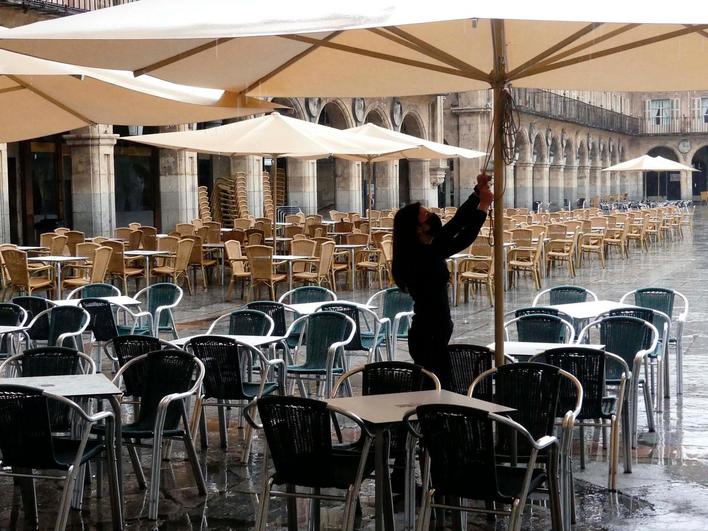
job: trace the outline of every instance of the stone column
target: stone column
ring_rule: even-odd
[[[246,174],[246,188],[249,213],[255,217],[261,217],[263,213],[263,166],[262,157],[251,155],[246,156],[237,156],[231,157],[231,174],[234,178],[237,173],[242,172]],[[271,188],[273,181],[273,176],[271,176]]]
[[[614,174],[613,172],[606,172],[600,171],[599,173],[601,185],[601,197],[606,196],[612,194],[612,181]]]
[[[533,201],[539,201],[545,203],[549,203],[549,164],[547,163],[538,162],[533,165]]]
[[[692,172],[688,171],[680,171],[680,196],[682,200],[693,200],[692,183]]]
[[[504,197],[503,202],[505,208],[513,208],[515,205],[515,163],[506,166],[504,175],[505,181]]]
[[[398,166],[397,162],[391,161],[373,163],[373,169],[375,177],[375,209],[383,209],[396,208],[398,205]]]
[[[587,205],[589,205],[590,199],[589,176],[589,166],[578,166],[576,173],[577,184],[576,193],[576,199],[583,198],[585,199]]]
[[[519,208],[532,208],[533,196],[533,164],[529,162],[515,162],[515,206]]]
[[[0,242],[10,242],[10,226],[9,203],[10,192],[8,182],[7,153],[7,143],[0,143]]]
[[[335,181],[336,185],[335,198],[335,206],[336,210],[346,212],[362,212],[362,167],[361,163],[339,159],[335,159]]]
[[[601,188],[600,166],[592,165],[589,168],[589,186],[588,193],[589,191],[588,203],[589,205],[589,200],[596,196],[601,197],[602,193]]]
[[[574,209],[578,196],[578,166],[566,165],[563,171],[564,191],[564,198],[568,200],[571,209]]]
[[[71,150],[72,176],[72,196],[73,218],[72,228],[85,233],[87,237],[106,235],[112,235],[116,226],[115,201],[115,179],[114,148],[119,136],[112,134],[112,125],[93,125],[79,130],[74,134],[65,135],[64,139]]]
[[[564,165],[554,165],[549,166],[549,200],[551,204],[551,210],[562,210],[564,206]]]
[[[197,190],[198,182],[197,153],[183,150],[160,149],[159,158],[161,228],[163,232],[168,232],[174,229],[176,223],[187,223],[198,216],[198,209]],[[194,129],[194,126],[187,124],[161,127],[160,132],[190,131]]]
[[[424,206],[431,207],[437,207],[438,203],[437,192],[437,187],[431,183],[430,165],[428,160],[409,160],[410,201],[413,202],[420,201]]]
[[[620,172],[610,172],[610,194],[615,195],[621,194],[622,190],[621,189],[621,177]]]
[[[307,215],[317,214],[317,168],[315,160],[305,160],[293,158],[288,158],[288,205],[297,206]]]

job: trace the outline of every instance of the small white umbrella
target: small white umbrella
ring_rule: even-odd
[[[400,152],[411,148],[411,144],[391,141],[363,136],[321,125],[281,115],[277,111],[265,116],[254,118],[204,130],[164,133],[124,137],[124,139],[163,148],[184,149],[206,153],[233,155],[271,155],[274,160],[272,191],[275,205],[277,182],[277,157],[282,156],[291,156],[314,159],[332,156],[360,157],[373,153],[379,156]]]
[[[53,134],[97,123],[124,125],[165,125],[222,119],[268,112],[278,106],[265,101],[221,90],[200,88],[175,84],[148,76],[136,78],[130,72],[83,67],[39,59],[0,49],[0,142],[11,142]]]
[[[642,156],[622,162],[601,170],[604,172],[626,171],[653,172],[668,172],[687,171],[694,172],[699,171],[694,168],[660,156],[641,155]],[[659,177],[657,174],[657,194],[659,194]],[[646,200],[646,188],[644,195]]]

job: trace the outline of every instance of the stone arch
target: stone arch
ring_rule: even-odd
[[[400,131],[410,135],[416,136],[427,140],[428,137],[424,123],[419,114],[416,110],[410,110],[405,113],[401,122]]]
[[[567,138],[565,145],[563,148],[563,162],[566,167],[573,167],[577,165],[577,152],[572,138]]]
[[[561,141],[558,136],[554,136],[551,142],[548,153],[548,160],[549,164],[554,165],[563,165],[563,151],[561,145]]]
[[[672,200],[681,198],[680,172],[645,172],[644,177],[645,197],[660,197]],[[651,156],[660,156],[677,162],[680,161],[680,156],[673,148],[665,145],[657,145],[648,150],[647,154]]]
[[[374,105],[367,109],[365,114],[364,123],[372,123],[381,127],[388,129],[393,129],[392,123],[388,117],[386,112],[378,105]]]
[[[545,140],[544,136],[540,133],[535,135],[533,140],[532,155],[532,160],[535,164],[544,163],[548,163],[548,147]]]
[[[276,104],[280,104],[287,107],[276,111],[283,115],[303,120],[307,120],[307,116],[300,100],[295,98],[278,97],[272,99],[271,102]]]
[[[359,211],[361,204],[361,173],[360,164],[340,159],[328,158],[316,161],[317,173],[317,212],[326,215],[333,209],[348,211],[353,210]],[[335,99],[324,102],[317,117],[317,123],[342,130],[353,127],[355,123],[353,116],[348,106],[340,99]]]
[[[545,135],[539,133],[534,136],[532,151],[533,169],[532,178],[533,202],[549,203],[549,177],[548,154],[548,146],[546,142]]]
[[[408,204],[411,200],[412,179],[415,175],[425,178],[429,173],[429,161],[414,160],[401,159],[398,164],[398,178],[399,204]],[[416,110],[409,110],[404,115],[401,122],[400,131],[404,133],[424,139],[427,139],[425,127],[421,118]]]
[[[515,150],[518,155],[516,159],[516,163],[528,163],[532,162],[532,154],[531,147],[528,135],[526,129],[519,129],[516,136],[515,141],[516,141]]]
[[[588,166],[590,161],[589,160],[589,153],[586,142],[584,140],[580,140],[577,146],[576,153],[576,159],[578,166]]]
[[[532,204],[532,150],[528,135],[527,129],[521,127],[517,132],[515,139],[515,162],[513,168],[514,190],[514,207],[531,208]]]
[[[700,199],[701,192],[708,190],[708,144],[705,144],[698,147],[691,156],[691,165],[699,171],[692,174],[692,189],[691,193],[694,199]]]

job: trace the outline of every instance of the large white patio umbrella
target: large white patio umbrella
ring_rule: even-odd
[[[271,111],[278,106],[265,101],[217,89],[208,89],[179,85],[148,76],[135,77],[129,72],[83,67],[39,59],[0,49],[0,142],[10,142],[39,137],[98,123],[125,125],[166,125],[244,116]]]
[[[266,11],[256,0],[143,0],[130,4],[17,28],[3,34],[0,46],[35,55],[97,66],[120,68],[177,81],[196,79],[206,86],[229,88],[245,94],[276,96],[393,96],[434,94],[492,87],[494,94],[493,134],[495,218],[502,219],[505,157],[513,156],[503,126],[509,103],[506,86],[566,89],[632,91],[703,90],[708,86],[708,70],[704,66],[708,43],[708,4],[702,0],[689,0],[679,9],[610,0],[571,3],[566,0],[489,2],[374,0],[351,2],[271,0]],[[497,364],[503,363],[503,278],[495,276],[495,332]],[[503,241],[503,224],[495,223],[495,241]],[[503,248],[495,246],[495,262],[503,262]]]
[[[663,157],[659,156],[642,155],[642,156],[619,163],[603,169],[600,171],[607,172],[625,171],[650,172],[676,172],[685,171],[694,172],[698,171],[697,169]],[[659,190],[659,177],[657,174],[657,195]],[[646,200],[646,188],[644,188],[644,197]]]
[[[366,124],[345,130],[360,136],[410,144],[411,148],[402,152],[383,154],[369,154],[358,158],[366,162],[367,172],[368,207],[373,209],[372,200],[372,181],[373,175],[371,163],[404,158],[413,159],[430,159],[453,158],[459,157],[467,159],[483,158],[487,153],[426,140],[418,137],[389,129],[370,123]],[[346,156],[342,158],[350,158]]]
[[[124,137],[124,139],[163,148],[186,149],[199,152],[226,155],[270,155],[274,161],[272,194],[274,202],[274,224],[275,222],[275,202],[277,183],[277,157],[290,156],[313,159],[334,156],[359,159],[371,153],[383,156],[412,148],[411,144],[363,136],[294,118],[288,117],[275,112],[268,115],[203,130],[164,133]]]

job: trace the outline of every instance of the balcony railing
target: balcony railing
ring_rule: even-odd
[[[138,0],[0,0],[0,4],[11,5],[27,9],[33,9],[42,11],[53,14],[71,14],[100,9],[132,2]]]
[[[562,121],[570,122],[589,127],[631,135],[640,133],[640,118],[633,116],[608,110],[582,101],[545,90],[514,88],[513,94],[518,110],[522,112]]]
[[[708,133],[708,117],[701,116],[691,117],[686,116],[661,119],[658,124],[656,118],[652,118],[641,121],[640,133],[647,135],[669,135],[673,134],[680,135],[692,133]]]

